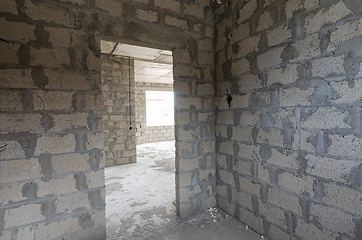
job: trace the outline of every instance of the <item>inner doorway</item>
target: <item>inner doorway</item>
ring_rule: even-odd
[[[175,151],[174,124],[167,124],[162,121],[157,125],[157,119],[164,119],[166,115],[171,115],[165,111],[152,111],[152,104],[148,108],[148,115],[161,114],[151,121],[147,117],[147,100],[159,109],[163,105],[170,107],[169,100],[164,100],[159,96],[173,91],[172,52],[164,50],[148,48],[114,42],[102,41],[102,92],[104,101],[103,114],[105,142],[106,176],[106,196],[107,238],[112,239],[133,238],[145,230],[157,229],[158,225],[176,216],[174,203],[175,197]],[[174,113],[173,106],[171,110],[172,117]],[[153,97],[146,97],[152,93]]]

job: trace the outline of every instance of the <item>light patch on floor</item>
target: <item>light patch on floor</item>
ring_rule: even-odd
[[[221,210],[216,208],[210,209],[193,216],[187,219],[181,219],[176,216],[174,203],[175,199],[175,141],[168,142],[150,143],[137,146],[137,163],[106,168],[105,172],[106,196],[107,240],[130,239],[144,239],[185,240],[198,239],[217,240],[221,239],[256,240],[261,238],[251,230],[246,230],[245,226]]]

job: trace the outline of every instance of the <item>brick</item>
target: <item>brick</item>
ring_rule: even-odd
[[[179,171],[186,171],[195,169],[199,168],[200,164],[200,158],[183,158],[177,157],[176,160],[176,169]]]
[[[253,162],[249,161],[245,161],[240,159],[238,159],[236,163],[233,165],[232,169],[240,174],[247,175],[251,177],[252,176],[252,172]]]
[[[243,192],[239,191],[238,192],[235,188],[231,188],[232,190],[232,201],[235,202],[239,203],[239,205],[247,209],[252,211],[253,210],[252,201],[252,196],[249,195]]]
[[[25,240],[32,240],[34,239],[34,235],[33,228],[32,226],[27,226],[23,227],[20,227],[16,229],[17,235],[16,235],[18,239]],[[12,235],[13,237],[14,229],[10,229],[8,230],[4,230],[3,233],[2,237],[0,237],[0,240],[6,240],[11,239]]]
[[[0,146],[7,144],[6,149],[7,150],[1,151],[0,152],[0,159],[4,160],[8,159],[25,158],[25,153],[20,144],[18,141],[0,141]]]
[[[179,63],[184,64],[191,64],[190,53],[185,49],[178,48],[173,51],[173,63],[175,64]],[[174,84],[177,83],[179,82],[174,82]]]
[[[17,9],[17,3],[15,1],[11,0],[4,0],[0,2],[0,8],[2,12],[6,12],[11,13],[16,15],[18,14]]]
[[[237,58],[246,56],[254,52],[258,52],[259,50],[259,49],[258,45],[261,38],[261,34],[259,34],[252,37],[246,38],[246,39],[239,42],[238,45],[239,46],[238,51],[236,55]]]
[[[212,52],[213,50],[213,43],[212,39],[208,38],[203,38],[198,40],[197,39],[198,46],[198,50],[201,51],[207,51]]]
[[[298,196],[295,195],[286,191],[276,188],[269,188],[269,190],[267,194],[267,199],[269,202],[289,211],[294,212],[300,215],[302,214],[301,208],[299,204],[299,200]]]
[[[222,153],[233,155],[234,155],[234,146],[233,148],[234,143],[232,142],[221,142],[220,145],[219,152]]]
[[[228,166],[228,165],[227,161],[226,156],[218,154],[217,157],[216,161],[218,165],[226,169]]]
[[[286,151],[280,151],[275,149],[271,149],[271,155],[269,159],[267,161],[268,164],[272,164],[280,167],[289,169],[294,170],[296,170],[300,168],[300,166],[298,158],[298,152]]]
[[[271,129],[269,132],[262,129],[259,129],[258,131],[257,142],[259,143],[263,143],[267,142],[271,145],[283,147],[283,137],[280,131],[280,130],[275,129]]]
[[[296,238],[294,237],[292,237],[283,231],[273,225],[270,225],[270,230],[268,231],[268,235],[271,239],[286,240],[296,240]]]
[[[200,70],[195,68],[195,67],[181,65],[179,64],[178,64],[174,66],[173,74],[175,79],[178,77],[193,77],[197,79],[200,79],[201,75],[200,74]]]
[[[70,217],[63,220],[61,220],[49,223],[41,223],[36,226],[36,236],[35,234],[36,239],[52,239],[57,237],[61,237],[70,233],[82,230],[84,229],[79,225],[79,221],[78,218],[74,217]]]
[[[245,58],[238,60],[237,61],[232,63],[231,70],[231,72],[233,76],[240,75],[246,73],[250,71],[250,66],[249,61]]]
[[[16,208],[7,209],[5,210],[4,219],[4,227],[5,229],[9,228],[28,224],[34,222],[45,220],[45,218],[41,213],[41,204],[26,204],[28,205],[23,205]]]
[[[350,86],[351,82],[347,81],[334,82],[330,83],[334,93],[334,103],[338,104],[345,103],[352,103],[361,101],[362,97],[362,91],[359,90],[362,88],[362,78],[358,79],[353,80],[354,86],[352,89]]]
[[[358,138],[353,135],[348,135],[344,136],[338,135],[329,135],[329,139],[332,143],[329,147],[327,153],[328,151],[328,154],[337,156],[345,158],[350,158],[355,159],[362,160],[362,143],[361,138]]]
[[[316,239],[321,240],[333,240],[340,235],[333,234],[323,229],[320,229],[315,226],[311,223],[307,224],[304,220],[298,219],[297,224],[295,231],[296,235],[304,240]]]
[[[89,170],[90,166],[88,162],[89,158],[89,154],[79,154],[75,154],[57,155],[52,157],[51,160],[54,173],[55,174],[62,174],[81,171]]]
[[[188,109],[192,106],[197,107],[195,108],[201,110],[201,98],[197,97],[178,97],[179,101],[179,104],[177,105],[178,109]]]
[[[134,2],[143,3],[141,4],[147,5],[149,2],[149,0],[131,0]]]
[[[287,67],[281,68],[271,69],[267,70],[268,79],[267,82],[267,86],[271,86],[275,83],[286,84],[291,84],[295,83],[298,78],[299,80],[299,77],[297,69],[298,65],[294,64],[289,64],[285,66]]]
[[[155,0],[154,3],[156,7],[158,7],[169,10],[175,13],[181,13],[181,11],[180,2],[178,1],[159,0],[158,0]]]
[[[222,197],[223,198],[227,199],[228,197],[228,186],[226,185],[216,185],[216,189],[217,195]]]
[[[35,182],[38,184],[38,189],[37,194],[38,198],[43,197],[49,196],[53,194],[59,196],[65,194],[73,193],[78,191],[78,189],[76,189],[76,182],[73,174],[65,176],[57,177],[56,177],[46,182],[39,180]]]
[[[257,62],[259,69],[263,69],[278,65],[283,62],[282,61],[281,55],[284,48],[285,47],[276,47],[278,48],[273,48],[268,51],[257,56]]]
[[[80,72],[72,71],[60,71],[48,69],[44,69],[44,73],[48,78],[49,83],[45,86],[45,89],[58,90],[92,90],[90,83],[87,79],[87,75],[84,74]]]
[[[341,128],[351,128],[351,126],[346,123],[345,123],[349,116],[349,112],[346,111],[341,109],[337,109],[336,107],[321,107],[316,110],[309,116],[306,119],[302,124],[302,128],[326,129]],[[328,119],[325,118],[325,116],[328,116]]]
[[[233,124],[233,112],[231,111],[224,111],[222,112],[218,112],[217,117],[217,123],[220,124]]]
[[[54,123],[52,127],[49,131],[52,132],[67,132],[67,130],[75,129],[77,128],[84,127],[88,127],[88,123],[87,120],[90,114],[86,113],[74,113],[72,114],[56,114],[50,115],[52,118]]]
[[[69,27],[74,27],[76,19],[74,15],[69,11],[60,9],[61,8],[54,8],[42,5],[37,5],[33,4],[30,0],[26,0],[25,3],[25,14],[33,20],[38,21],[44,21],[48,23],[52,23],[61,25]]]
[[[244,39],[248,37],[249,37],[250,29],[250,22],[248,22],[240,24],[232,29],[232,39],[230,40],[230,44],[232,44],[239,41]]]
[[[205,29],[205,35],[209,37],[213,37],[214,33],[213,26],[206,26]]]
[[[0,187],[0,201],[2,204],[2,206],[6,206],[8,204],[14,203],[26,200],[27,198],[23,195],[22,191],[23,187],[26,183],[22,182],[23,183],[17,183],[4,185]]]
[[[263,225],[262,221],[264,220],[260,217],[255,217],[254,213],[251,211],[240,209],[240,211],[238,219],[243,223],[256,232],[264,232]]]
[[[0,44],[0,49],[2,49],[2,53],[0,56],[0,63],[13,64],[19,64],[19,58],[17,54],[18,51],[20,47],[20,44],[14,44],[8,43],[1,41]]]
[[[73,98],[73,93],[69,92],[51,91],[46,91],[36,90],[33,94],[33,103],[34,109],[35,111],[42,110],[73,110],[72,104]]]
[[[58,197],[58,198],[55,203],[55,212],[56,214],[67,213],[71,213],[80,209],[90,209],[91,205],[88,198],[88,193],[79,193],[75,194],[69,195]]]
[[[250,74],[246,74],[248,75],[243,75],[239,77],[238,78],[238,90],[241,92],[243,92],[261,88],[262,86],[262,82],[259,78],[258,75]]]
[[[84,32],[79,30],[73,30],[65,28],[60,28],[46,27],[45,26],[44,31],[49,32],[49,40],[48,40],[52,45],[54,47],[62,47],[66,48],[72,46],[77,46],[83,44],[83,39],[87,39],[88,35]]]
[[[216,97],[215,99],[215,103],[218,110],[228,110],[229,108],[229,106],[227,100],[228,96],[226,95],[222,97]]]
[[[301,150],[308,151],[314,153],[316,153],[316,148],[309,139],[313,136],[314,137],[316,137],[318,135],[312,132],[309,132],[302,130],[300,132],[300,146]]]
[[[122,3],[116,2],[118,1],[110,0],[96,0],[95,3],[95,7],[106,11],[113,15],[119,16],[123,16],[122,15],[124,11],[123,8]]]
[[[192,183],[192,179],[194,175],[194,173],[192,172],[186,172],[184,173],[176,173],[176,185],[177,187],[181,187],[190,186]]]
[[[201,33],[202,29],[202,24],[195,24],[193,27],[193,31]]]
[[[0,17],[0,23],[2,26],[6,26],[0,33],[0,38],[10,41],[18,41],[25,42],[37,40],[34,32],[35,30],[35,25],[31,25],[26,23],[16,22],[7,21],[3,16],[1,19]]]
[[[260,124],[260,120],[259,115],[261,112],[259,109],[255,114],[253,114],[249,111],[243,111],[239,121],[241,123],[244,125],[252,126]]]
[[[86,65],[88,70],[93,71],[97,71],[97,72],[101,71],[100,58],[97,56],[93,54],[88,54],[86,61]]]
[[[245,4],[239,11],[239,18],[237,19],[237,23],[241,23],[245,20],[249,18],[253,15],[255,10],[256,10],[257,6],[257,1],[255,0],[251,0]]]
[[[232,139],[237,141],[246,142],[253,142],[252,133],[252,128],[250,127],[232,127]]]
[[[85,110],[93,110],[101,111],[102,109],[102,95],[99,93],[93,93],[91,94],[87,94],[84,100],[86,105],[84,109]]]
[[[166,15],[165,18],[165,24],[171,26],[179,28],[185,30],[189,29],[188,28],[187,20],[183,20],[176,17],[171,17],[173,16]]]
[[[275,124],[274,125],[279,128],[284,128],[284,127],[287,123],[289,128],[290,127],[296,130],[299,124],[299,109],[293,108],[280,108],[279,107],[278,112],[273,113],[272,116],[275,120]]]
[[[237,95],[232,95],[233,101],[231,103],[231,107],[232,109],[239,108],[247,108],[249,104],[249,102],[250,94],[243,94],[239,95],[239,94]]]
[[[55,68],[61,68],[65,65],[71,65],[71,62],[69,54],[67,50],[61,49],[49,49],[43,48],[39,49],[31,48],[29,53],[30,57],[29,65],[35,66],[40,65],[44,67]]]
[[[274,24],[274,20],[271,17],[269,12],[268,11],[264,11],[259,17],[258,24],[256,30],[257,31],[261,31],[268,28]]]
[[[310,106],[313,98],[312,99],[315,90],[313,86],[309,86],[311,87],[301,89],[301,88],[297,87],[293,87],[284,89],[284,88],[280,89],[279,94],[279,103],[280,107],[297,106]]]
[[[241,190],[249,194],[250,194],[254,195],[259,196],[260,194],[261,185],[254,181],[250,179],[239,176],[239,182],[240,190]]]
[[[214,64],[214,53],[212,52],[199,52],[198,55],[198,64],[200,65],[204,65],[213,66]]]
[[[308,167],[306,171],[307,173],[315,176],[324,178],[331,179],[337,182],[343,182],[347,184],[349,183],[349,177],[353,169],[361,163],[358,162],[346,160],[341,159],[341,160],[313,155],[310,154],[305,157],[308,161]]]
[[[308,11],[319,6],[319,1],[317,0],[308,0],[304,1],[296,0],[288,0],[285,6],[286,16],[287,18],[291,18],[292,17],[294,12],[296,11],[305,8],[307,12]]]
[[[35,88],[35,85],[33,84],[33,80],[31,76],[31,70],[29,69],[1,69],[0,72],[0,87],[5,88]]]
[[[305,38],[301,40],[297,40],[292,46],[293,46],[298,54],[298,57],[294,58],[293,61],[297,61],[307,59],[314,57],[315,57],[321,54],[320,45],[320,41],[318,32],[314,34],[310,35]]]
[[[215,150],[215,141],[213,141],[215,140],[209,141],[204,140],[200,142],[200,144],[199,151],[204,153],[209,152],[214,152]]]
[[[268,45],[270,46],[274,46],[288,41],[292,39],[292,33],[287,24],[288,23],[283,23],[285,24],[279,25],[279,26],[267,31]]]
[[[263,204],[259,199],[259,215],[263,216],[264,217],[269,221],[276,224],[284,229],[287,229],[287,224],[285,214],[283,210],[277,207],[275,207],[269,204]]]
[[[278,186],[279,186],[287,190],[292,191],[298,194],[308,193],[311,198],[314,194],[313,185],[314,178],[307,176],[303,176],[299,177],[298,174],[294,173],[286,172],[286,171],[278,174]]]
[[[0,107],[0,111],[22,111],[23,109],[23,107],[21,103],[22,95],[21,91],[17,90],[4,90],[0,89],[0,103],[1,103]]]
[[[152,22],[157,22],[157,13],[152,11],[147,11],[140,9],[137,8],[136,11],[136,17],[141,20],[143,21]]]
[[[183,13],[187,15],[189,15],[195,17],[199,19],[204,19],[204,10],[203,6],[196,5],[191,3],[192,4],[184,3],[183,6],[184,6],[184,10]]]
[[[214,92],[214,87],[212,83],[206,83],[202,84],[198,84],[196,90],[198,96],[201,95],[214,95],[215,91]]]
[[[327,229],[340,233],[353,234],[355,228],[354,219],[355,217],[351,215],[341,211],[334,208],[316,204],[311,204],[310,211],[311,217],[315,218],[321,225]]]
[[[200,169],[199,172],[199,182],[204,181],[209,181],[215,179],[215,175],[216,173],[215,169],[210,169],[210,168],[208,169],[203,169],[205,170]],[[208,190],[207,188],[207,191],[212,192],[212,190],[210,189]],[[210,188],[211,188],[211,186],[207,187]]]
[[[362,26],[362,19],[359,20],[351,22],[347,22],[346,24],[336,27],[338,29],[331,33],[330,37],[330,41],[328,46],[327,51],[332,51],[338,48],[339,45],[344,42],[353,38],[361,36]]]
[[[190,188],[178,188],[176,192],[178,196],[176,198],[181,202],[186,202],[190,201],[192,197],[193,197],[197,194],[200,194],[202,192],[200,187],[198,184],[197,186]]]
[[[40,165],[37,159],[31,158],[33,159],[20,160],[0,161],[0,183],[3,183],[15,181],[26,180],[30,179],[39,178],[42,176],[41,171],[42,170]]]
[[[344,63],[344,56],[336,57],[330,57],[317,59],[312,61],[312,72],[313,76],[318,77],[324,78],[329,77],[334,77],[337,75],[341,76],[345,74]]]
[[[270,184],[271,180],[270,175],[268,170],[265,166],[258,164],[258,179],[259,179],[264,182]]]
[[[221,50],[225,48],[226,40],[225,36],[223,35],[221,35],[216,38],[215,52],[219,52]]]
[[[38,137],[37,144],[35,150],[34,155],[37,156],[44,153],[57,154],[70,152],[74,152],[76,144],[75,140],[74,135],[70,134],[68,134],[64,136],[52,135],[42,135],[39,139]]]
[[[99,149],[103,149],[104,145],[104,142],[103,133],[99,133],[93,134],[94,133],[90,133],[88,134],[87,135],[87,141],[86,146],[88,150],[94,149],[95,148]]]
[[[310,14],[306,17],[305,24],[306,33],[312,33],[316,31],[318,31],[324,26],[328,24],[332,24],[346,16],[353,13],[352,12],[352,11],[348,9],[344,2],[339,2],[335,4],[334,4],[327,10],[324,8],[314,14]]]
[[[355,214],[360,215],[362,214],[362,193],[358,191],[345,186],[338,185],[333,183],[327,183],[324,188],[324,192],[325,194],[323,199],[326,204],[329,204],[338,207],[347,211]]]
[[[0,130],[0,134],[19,133],[23,132],[36,133],[42,133],[44,130],[42,126],[41,125],[41,120],[42,116],[39,114],[30,114],[32,113],[27,114],[21,113],[23,114],[0,114],[0,123],[1,121]]]

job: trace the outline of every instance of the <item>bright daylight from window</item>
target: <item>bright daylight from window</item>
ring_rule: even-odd
[[[174,97],[173,92],[169,91],[146,91],[146,122],[147,126],[159,126],[174,125]]]

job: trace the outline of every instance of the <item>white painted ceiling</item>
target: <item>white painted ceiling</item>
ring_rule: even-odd
[[[126,56],[134,58],[134,62],[135,82],[141,82],[164,83],[171,84],[173,83],[172,60],[172,52],[170,51],[138,46],[125,44],[121,43],[117,43],[105,41],[101,41],[101,49],[102,53],[122,56]]]

